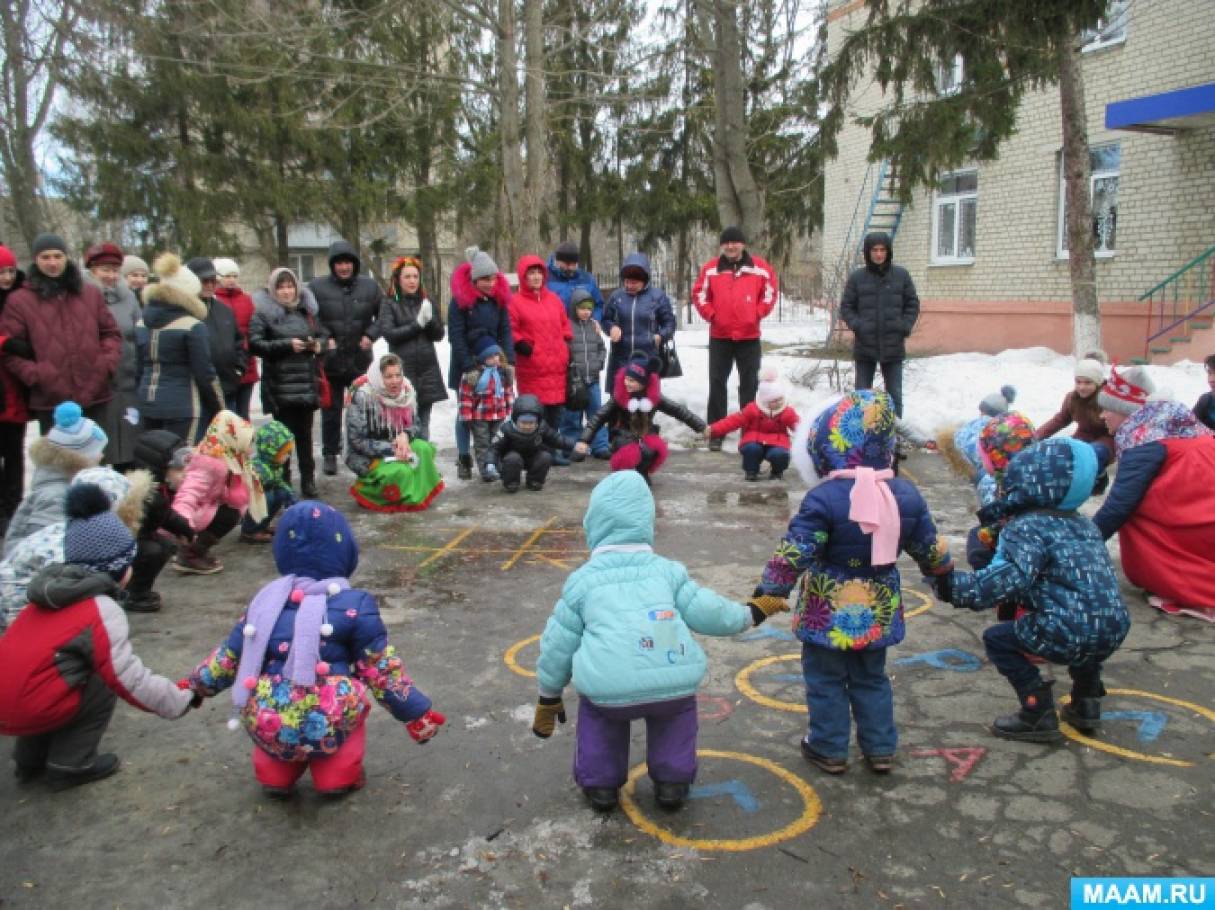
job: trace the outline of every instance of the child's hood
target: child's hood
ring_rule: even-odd
[[[255,437],[255,457],[262,463],[268,466],[274,464],[281,450],[289,444],[294,444],[294,437],[291,431],[282,423],[276,420],[272,420],[258,428]]]
[[[649,402],[649,406],[640,409],[650,411],[655,409],[661,397],[661,380],[656,370],[649,373],[647,386],[636,400]],[[630,408],[630,402],[633,398],[625,384],[624,364],[618,369],[613,379],[612,396],[618,405],[627,410],[632,410],[637,407]]]
[[[889,397],[883,391],[859,390],[847,394],[820,413],[805,436],[804,446],[797,446],[798,450],[806,452],[818,477],[826,477],[830,472],[862,466],[880,470],[890,468],[895,450],[895,414]],[[803,439],[803,433],[799,432],[797,439]]]
[[[27,591],[27,597],[31,603],[50,609],[62,609],[86,599],[102,595],[114,596],[119,592],[119,586],[108,574],[90,569],[84,566],[60,563],[53,563],[40,570],[30,582]]]
[[[1097,475],[1097,458],[1092,446],[1069,437],[1056,437],[1031,446],[1016,454],[1008,464],[1003,477],[1003,511],[1008,515],[1035,509],[1054,509],[1062,511],[1074,511],[1089,497]]]
[[[358,546],[350,526],[342,514],[326,504],[311,500],[305,500],[289,508],[280,519],[273,543],[274,558],[280,574],[319,579],[339,577],[348,578],[356,571],[359,558]]]
[[[621,471],[612,474],[596,485],[591,495],[583,524],[589,549],[593,552],[598,547],[637,544],[652,545],[654,538],[655,506],[651,492],[641,475],[634,471]]]

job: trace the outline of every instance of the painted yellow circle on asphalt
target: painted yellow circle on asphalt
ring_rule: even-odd
[[[776,663],[794,661],[800,662],[801,653],[794,653],[763,658],[754,661],[739,671],[735,678],[735,685],[745,696],[758,704],[778,710],[794,713],[807,713],[807,704],[782,700],[765,695],[757,690],[751,681],[752,674]]]
[[[620,804],[628,819],[643,832],[669,845],[709,851],[730,852],[744,852],[774,845],[791,839],[810,830],[817,822],[822,812],[822,804],[816,792],[810,785],[787,769],[768,759],[746,753],[705,749],[698,749],[697,757],[723,759],[744,762],[766,770],[791,786],[801,798],[804,807],[799,817],[789,824],[771,833],[738,839],[713,839],[691,838],[676,834],[660,826],[643,814],[634,798],[635,782],[648,771],[644,762],[633,768],[624,787],[620,790]]]
[[[1107,743],[1087,736],[1060,719],[1060,729],[1068,738],[1098,750],[1121,757],[1151,763],[1179,767],[1194,767],[1194,762],[1161,756],[1152,755]],[[1107,690],[1107,695],[1118,695],[1144,698],[1190,710],[1215,724],[1215,711],[1190,702],[1149,692],[1131,689],[1112,688]],[[1069,694],[1059,698],[1061,704],[1068,704],[1071,699]]]
[[[504,661],[510,670],[522,676],[530,678],[536,677],[536,672],[520,666],[517,660],[518,653],[526,647],[540,640],[541,634],[536,634],[515,643],[504,654]]]

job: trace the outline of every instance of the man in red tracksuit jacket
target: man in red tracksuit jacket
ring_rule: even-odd
[[[35,576],[28,588],[29,603],[0,639],[0,735],[18,737],[13,754],[18,781],[30,781],[44,774],[51,789],[62,790],[104,778],[118,770],[119,758],[113,754],[96,752],[119,696],[138,708],[168,719],[178,718],[190,708],[194,695],[145,667],[131,647],[125,615],[115,598],[129,579],[137,548],[134,538],[111,507],[109,499],[97,485],[84,483],[73,486],[66,497],[65,564],[50,564]]]
[[[701,269],[692,291],[692,302],[703,319],[710,323],[709,361],[710,385],[706,421],[713,424],[727,414],[727,381],[736,363],[739,372],[738,405],[740,410],[755,399],[761,355],[760,321],[771,312],[777,301],[778,281],[770,264],[746,251],[746,239],[740,227],[728,226],[720,236],[721,256],[710,260]],[[721,439],[710,441],[710,449],[721,450]]]

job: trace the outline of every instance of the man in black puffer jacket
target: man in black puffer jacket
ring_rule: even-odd
[[[206,257],[195,257],[187,262],[186,266],[199,280],[202,288],[198,296],[208,310],[204,322],[208,330],[212,362],[225,399],[221,405],[235,407],[235,399],[248,364],[249,354],[247,339],[240,330],[234,313],[231,308],[218,299],[215,293],[218,286],[218,275],[212,260]],[[198,438],[204,433],[216,411],[205,411],[202,416]]]
[[[341,451],[342,411],[347,387],[370,366],[372,355],[372,345],[375,335],[373,324],[378,317],[383,295],[379,286],[372,278],[360,275],[361,261],[354,247],[346,240],[338,240],[328,250],[329,275],[315,278],[308,285],[319,307],[319,317],[329,336],[325,361],[325,370],[332,392],[331,405],[322,412],[322,449],[324,474],[335,475],[337,471],[337,458]]]
[[[529,490],[538,491],[543,488],[548,472],[553,463],[552,449],[560,449],[570,453],[576,445],[576,439],[567,439],[543,422],[544,407],[536,395],[521,395],[515,402],[510,419],[503,422],[490,446],[486,464],[485,479],[492,481],[499,474],[507,492],[517,492],[526,470],[526,485]],[[575,460],[582,460],[582,456],[576,456]]]
[[[898,416],[903,415],[902,382],[903,362],[906,356],[905,340],[913,331],[919,312],[919,301],[914,284],[907,270],[893,264],[893,248],[891,238],[884,232],[866,235],[863,246],[866,265],[853,271],[847,281],[841,303],[841,317],[854,335],[855,389],[871,389],[876,369],[880,365],[886,391],[892,399]]]

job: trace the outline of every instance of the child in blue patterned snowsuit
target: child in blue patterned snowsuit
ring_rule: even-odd
[[[899,572],[895,564],[899,550],[906,550],[926,574],[948,573],[952,567],[946,543],[939,537],[925,501],[911,481],[893,476],[895,413],[885,392],[852,392],[800,428],[794,443],[794,462],[809,484],[823,478],[807,494],[776,551],[765,567],[755,600],[787,597],[804,573],[794,612],[794,631],[803,643],[802,660],[810,718],[809,732],[800,745],[806,759],[827,773],[840,774],[847,769],[851,714],[855,720],[859,745],[872,771],[890,772],[897,743],[891,684],[885,672],[886,650],[904,639],[905,627]]]
[[[1131,623],[1101,533],[1091,520],[1075,511],[1090,495],[1099,468],[1093,446],[1067,437],[1054,437],[1015,454],[1005,470],[999,500],[979,513],[983,521],[1005,520],[991,565],[974,573],[950,573],[934,580],[939,598],[956,606],[980,610],[1013,600],[1029,610],[1014,621],[997,623],[983,633],[988,658],[1013,686],[1021,702],[1020,712],[995,720],[992,733],[1005,739],[1049,743],[1061,740],[1050,687],[1026,653],[1068,666],[1072,682],[1071,702],[1063,708],[1063,718],[1081,731],[1092,732],[1100,723],[1101,665],[1122,644]]]

